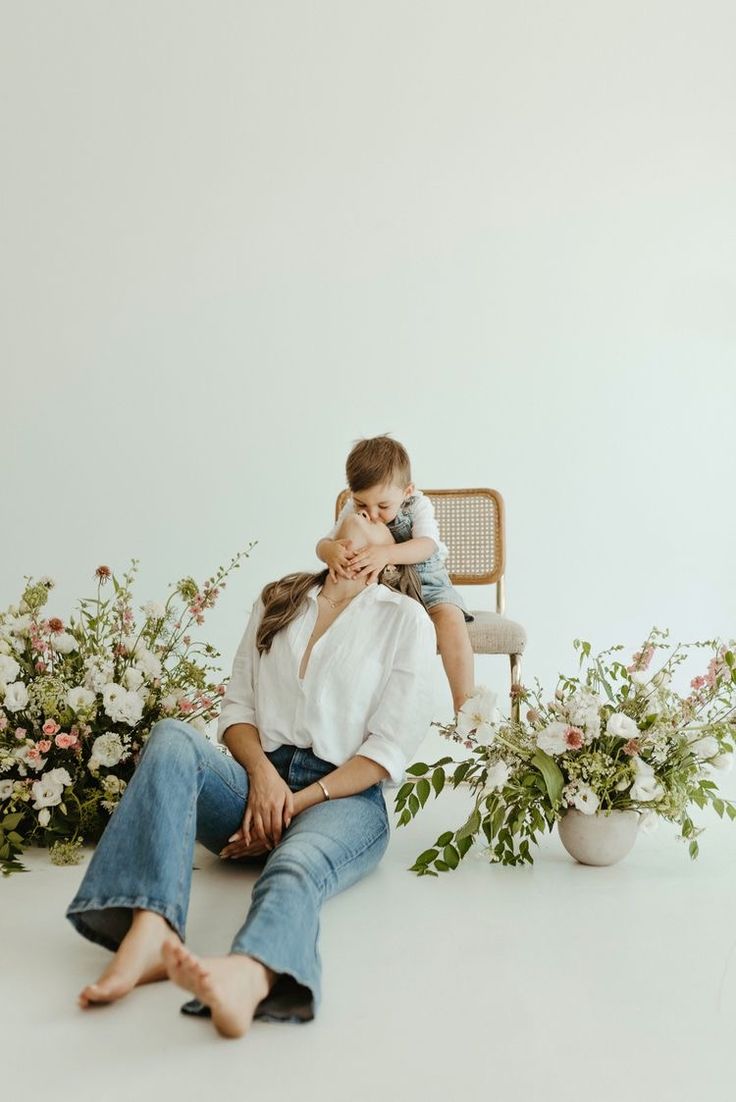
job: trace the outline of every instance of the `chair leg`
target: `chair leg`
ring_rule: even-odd
[[[517,690],[521,688],[521,654],[510,654],[511,688],[510,694],[511,700],[511,718],[513,722],[519,722],[520,716],[520,694]]]

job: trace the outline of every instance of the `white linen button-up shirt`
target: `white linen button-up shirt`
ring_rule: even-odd
[[[382,765],[397,782],[430,726],[432,707],[430,683],[436,652],[436,634],[431,620],[419,603],[382,585],[373,583],[355,597],[313,646],[303,679],[298,678],[301,662],[316,622],[318,584],[313,587],[297,617],[273,637],[269,653],[258,654],[256,638],[264,608],[260,597],[255,603],[243,638],[237,650],[218,725],[218,739],[221,743],[228,727],[241,722],[256,726],[264,751],[272,751],[285,744],[311,749],[318,757],[339,766],[358,753]]]

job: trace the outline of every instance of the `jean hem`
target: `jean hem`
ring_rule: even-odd
[[[179,908],[171,904],[141,896],[109,897],[103,900],[95,899],[72,902],[66,912],[66,917],[81,936],[113,952],[119,950],[120,942],[89,925],[82,916],[86,912],[92,911],[99,912],[114,908],[122,908],[148,910],[158,914],[166,920],[184,943],[185,937],[185,925]]]

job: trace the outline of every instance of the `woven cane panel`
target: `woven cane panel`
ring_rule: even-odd
[[[500,495],[489,490],[434,491],[426,490],[426,494],[432,499],[442,539],[449,548],[448,571],[456,584],[487,584],[496,580],[503,573],[502,510]]]

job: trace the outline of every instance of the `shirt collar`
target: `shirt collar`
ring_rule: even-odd
[[[395,590],[380,583],[375,583],[365,589],[364,599],[370,601],[386,601],[394,603],[400,603],[402,598],[400,594]],[[307,593],[307,597],[314,603],[316,603],[318,593],[321,587],[317,582]]]

